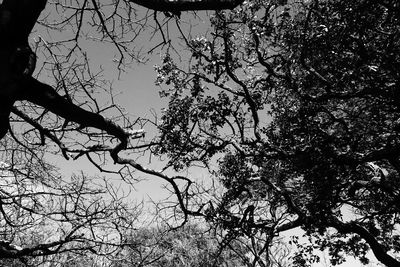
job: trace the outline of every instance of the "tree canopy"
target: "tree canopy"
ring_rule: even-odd
[[[170,208],[170,218],[185,224],[191,216],[202,218],[224,232],[221,248],[241,238],[263,239],[263,245],[254,254],[254,266],[267,266],[260,256],[267,255],[276,237],[291,229],[302,228],[315,247],[329,251],[332,264],[339,264],[349,256],[355,256],[363,263],[368,263],[368,250],[385,266],[399,266],[400,235],[399,231],[400,169],[399,103],[400,67],[400,2],[393,0],[330,0],[278,1],[274,0],[162,1],[91,1],[53,2],[53,9],[44,9],[47,1],[4,0],[0,7],[0,33],[9,41],[0,44],[0,124],[4,172],[15,187],[2,186],[2,222],[5,226],[22,231],[26,219],[12,217],[15,207],[25,210],[30,225],[36,225],[36,218],[63,220],[78,228],[67,228],[60,241],[44,242],[28,248],[16,249],[0,244],[8,257],[42,255],[83,248],[106,254],[102,246],[110,243],[99,239],[91,223],[77,223],[81,218],[110,225],[121,236],[114,245],[122,245],[126,240],[116,218],[122,219],[137,212],[122,205],[107,214],[108,203],[85,206],[99,201],[78,202],[84,192],[91,195],[114,192],[109,186],[103,193],[84,186],[85,175],[72,181],[72,194],[67,186],[56,184],[64,179],[52,174],[51,166],[46,164],[47,154],[61,154],[66,159],[85,157],[99,170],[120,175],[123,181],[133,182],[136,170],[165,180],[175,200],[164,204],[162,210]],[[162,110],[160,120],[131,119],[115,101],[105,104],[95,98],[100,94],[113,96],[110,85],[91,70],[82,40],[90,38],[110,44],[118,52],[117,68],[123,69],[129,60],[141,60],[133,44],[145,29],[159,35],[163,57],[156,69],[160,95],[168,101],[168,106]],[[44,213],[36,203],[36,195],[48,196],[48,192],[61,199],[73,196],[76,201],[58,200],[77,205],[64,206],[54,217],[52,206]],[[209,23],[205,29],[194,30],[180,12],[214,10],[205,16]],[[37,22],[55,39],[39,38],[33,53],[28,44],[28,36]],[[146,167],[136,156],[144,153],[167,160],[163,169],[157,170]],[[293,243],[299,245],[299,253],[293,259],[294,266],[304,266],[316,260],[294,238]],[[209,172],[208,183],[200,184],[184,172],[200,165]],[[25,194],[19,189],[21,179],[44,184],[45,188],[38,195],[37,188],[24,186]],[[150,124],[158,130],[153,140],[143,138],[143,131]],[[60,39],[56,32],[67,28],[72,34],[70,39]],[[53,73],[47,82],[40,82],[45,68]],[[138,11],[136,4],[152,9],[152,14]],[[193,18],[204,19],[203,15],[196,12],[188,14]],[[79,218],[79,210],[89,212],[89,217]],[[120,166],[109,170],[109,160]],[[178,37],[170,35],[172,24]],[[176,45],[184,46],[184,51],[177,52]],[[120,203],[117,197],[112,197],[111,203]],[[31,77],[36,64],[41,66]],[[130,220],[123,229],[133,226]]]
[[[217,175],[227,190],[216,205],[208,207],[206,214],[209,220],[231,230],[233,235],[246,235],[252,231],[269,231],[273,235],[300,226],[311,236],[316,237],[318,246],[331,249],[332,263],[341,263],[344,255],[353,255],[367,263],[366,252],[371,249],[379,261],[389,266],[399,266],[399,260],[391,253],[398,253],[399,143],[398,119],[399,61],[399,4],[395,1],[361,1],[281,1],[251,1],[230,12],[217,12],[211,19],[214,31],[204,37],[185,41],[193,56],[189,68],[183,70],[168,54],[159,70],[159,83],[171,84],[162,93],[169,98],[169,106],[163,116],[161,147],[158,153],[168,153],[172,165],[178,170],[200,161],[206,166],[216,158],[218,162]]]

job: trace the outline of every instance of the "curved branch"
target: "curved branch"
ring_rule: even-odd
[[[172,177],[165,174],[161,172],[152,169],[146,168],[132,159],[123,158],[118,156],[120,148],[116,147],[112,152],[111,150],[111,156],[115,163],[123,165],[129,165],[138,170],[144,173],[152,175],[160,178],[168,182],[173,188],[174,193],[177,198],[179,205],[180,209],[184,212],[184,222],[188,221],[188,216],[191,215],[195,216],[199,216],[204,215],[200,211],[201,209],[196,211],[190,210],[187,207],[186,202],[184,196],[184,192],[181,191],[176,181],[178,179],[188,182],[188,186],[186,188],[186,192],[190,185],[191,185],[191,181],[189,179],[182,176],[176,176]]]
[[[253,128],[254,134],[257,140],[261,139],[259,131],[259,121],[260,123],[258,112],[257,113],[258,108],[249,91],[246,84],[238,78],[232,70],[230,66],[230,62],[233,60],[232,55],[232,53],[228,40],[230,38],[230,34],[227,30],[223,37],[224,45],[224,49],[225,59],[224,63],[227,75],[237,84],[243,89],[244,93],[245,99],[248,105],[252,115],[254,124]],[[224,28],[227,28],[226,24]]]
[[[368,243],[376,258],[387,266],[390,267],[396,267],[400,266],[400,262],[393,257],[388,254],[387,251],[369,231],[355,222],[350,222],[346,223],[342,222],[335,218],[332,218],[331,221],[332,226],[340,232],[343,233],[353,234],[353,233],[357,234],[362,238]]]

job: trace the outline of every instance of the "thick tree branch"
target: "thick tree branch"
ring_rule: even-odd
[[[331,221],[332,226],[342,233],[357,234],[362,238],[368,243],[376,258],[387,266],[390,267],[400,267],[400,262],[393,257],[388,254],[387,251],[369,231],[355,222],[344,223],[333,217]]]
[[[0,139],[6,134],[9,128],[9,118],[10,112],[20,90],[18,84],[24,76],[30,76],[34,70],[36,57],[30,50],[28,42],[28,37],[34,26],[42,10],[44,9],[47,2],[46,0],[4,0],[0,6],[0,35],[2,39],[0,43]]]
[[[31,77],[30,77],[24,86],[26,90],[21,100],[26,100],[38,105],[69,121],[75,122],[79,124],[83,127],[92,127],[103,131],[121,140],[126,140],[129,136],[131,134],[115,124],[111,121],[106,119],[99,114],[87,111],[77,106],[60,95],[49,85],[42,83]]]
[[[168,11],[173,12],[186,11],[209,10],[214,10],[233,9],[243,2],[245,0],[194,0],[196,1],[190,0],[130,0],[131,2],[156,11]]]
[[[25,256],[50,255],[60,253],[59,249],[65,244],[80,239],[77,237],[71,236],[60,240],[48,243],[40,244],[36,246],[23,248],[10,244],[6,241],[0,240],[0,258],[20,258]],[[65,250],[68,251],[68,249]],[[72,250],[74,249],[69,249]]]

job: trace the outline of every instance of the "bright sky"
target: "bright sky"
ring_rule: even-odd
[[[93,67],[98,67],[101,65],[105,71],[104,73],[107,78],[113,81],[115,92],[120,92],[115,100],[129,113],[134,116],[146,117],[153,120],[153,114],[152,110],[160,115],[160,108],[165,104],[165,100],[159,99],[158,90],[154,83],[156,76],[153,65],[160,64],[160,50],[155,50],[147,63],[138,65],[133,64],[130,69],[125,69],[126,73],[122,73],[119,78],[117,74],[116,65],[113,61],[115,50],[111,49],[109,45],[95,44],[93,43],[87,51]],[[148,177],[148,181],[142,182],[136,187],[137,191],[133,195],[139,200],[150,198],[157,201],[163,198],[167,195],[165,190],[161,188],[162,183],[158,178]],[[88,174],[98,174],[98,172],[86,159],[82,159],[75,161],[67,161],[61,156],[57,163],[64,171],[67,176],[71,171],[78,170],[83,170]],[[347,263],[340,265],[342,267],[351,267],[364,266],[359,262],[349,258]],[[206,173],[196,169],[190,173],[196,177],[203,177]],[[147,37],[143,37],[141,40],[136,40],[135,45],[140,46],[148,41]],[[296,230],[291,234],[296,234],[301,235],[300,231]],[[326,266],[320,263],[313,267]],[[146,176],[138,173],[142,178]],[[144,129],[150,131],[149,136],[153,130]],[[157,162],[153,162],[157,168]],[[154,47],[154,42],[150,44]],[[35,38],[34,34],[31,38]]]
[[[165,106],[168,100],[159,98],[159,89],[154,83],[157,75],[154,69],[154,65],[160,65],[162,56],[165,51],[160,48],[154,49],[153,54],[147,55],[148,61],[144,64],[133,62],[130,66],[125,68],[119,74],[115,60],[119,56],[118,52],[112,44],[83,40],[78,43],[86,49],[87,55],[91,64],[92,71],[96,73],[96,69],[103,69],[104,78],[113,83],[113,91],[116,95],[115,102],[123,108],[131,115],[133,120],[137,117],[146,118],[150,120],[154,120],[154,114],[161,115],[160,109]],[[169,194],[161,186],[165,183],[159,178],[150,176],[137,172],[138,178],[145,178],[148,180],[140,183],[134,188],[137,190],[134,195],[139,201],[143,199],[151,199],[156,201],[164,198]],[[63,169],[63,173],[67,176],[73,171],[84,170],[84,172],[91,175],[102,174],[87,160],[83,157],[75,161],[71,160],[67,161],[61,156],[57,161],[57,165]],[[161,34],[157,33],[150,41],[150,32],[145,32],[133,42],[132,47],[141,48],[146,51],[156,46],[161,41]],[[162,168],[162,164],[154,158],[150,158],[146,157],[141,158],[141,162],[146,163],[146,167],[150,167],[157,169]],[[144,128],[146,135],[145,139],[149,141],[155,133],[155,128],[147,124]],[[61,33],[56,33],[58,38],[65,39],[69,39],[75,34],[68,30]],[[191,172],[192,177],[199,178],[206,176],[206,171],[197,169]],[[197,31],[201,32],[207,22],[196,19],[194,22],[197,27]],[[31,34],[31,41],[38,38],[39,35],[46,39],[47,34],[39,31]],[[177,30],[174,27],[174,21],[168,31],[172,39]],[[182,21],[187,17],[192,19],[192,15],[182,14]],[[143,15],[144,9],[139,9],[138,18]],[[154,25],[155,23],[152,15],[148,23]],[[165,15],[159,14],[158,18],[162,21]],[[52,16],[57,13],[50,10]],[[50,9],[52,6],[48,4],[47,8]],[[185,62],[186,58],[180,58]],[[51,34],[48,38],[52,38]]]

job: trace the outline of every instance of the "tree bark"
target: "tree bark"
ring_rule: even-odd
[[[0,29],[1,35],[3,40],[7,40],[7,42],[2,42],[0,46],[17,46],[28,42],[28,37],[37,21],[41,12],[46,7],[47,0],[4,0],[0,7]]]
[[[26,78],[29,77],[35,66],[29,66],[32,68],[27,72],[24,71],[24,66],[19,65],[29,63],[27,59],[33,57],[26,52],[30,50],[28,42],[28,37],[34,26],[42,10],[44,9],[47,2],[46,0],[4,0],[0,6],[0,35],[2,39],[0,43],[0,139],[6,134],[9,128],[9,117],[11,109],[17,99],[21,94],[24,89],[20,86]]]

